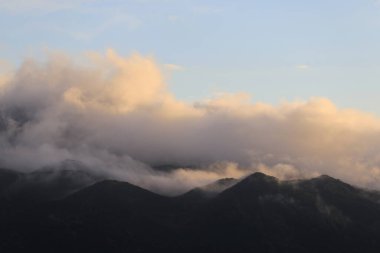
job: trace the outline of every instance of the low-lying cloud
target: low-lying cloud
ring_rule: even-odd
[[[79,161],[91,170],[162,192],[176,192],[207,183],[222,177],[239,177],[255,171],[261,171],[283,178],[301,178],[327,174],[363,187],[380,188],[380,119],[372,115],[356,110],[338,108],[326,98],[312,98],[307,101],[285,102],[277,106],[251,102],[249,94],[224,94],[194,103],[188,103],[178,100],[168,89],[158,64],[152,59],[135,54],[128,58],[123,58],[110,49],[105,55],[92,54],[79,62],[62,55],[53,55],[47,61],[41,62],[31,59],[27,60],[12,74],[0,78],[0,166],[21,171],[30,171],[71,160]],[[153,169],[160,165],[176,165],[179,169],[168,171]]]

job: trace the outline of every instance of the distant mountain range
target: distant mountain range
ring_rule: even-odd
[[[104,180],[79,170],[64,169],[59,171],[47,170],[26,174],[0,169],[0,252],[58,252],[82,253],[87,252],[176,252],[192,253],[199,252],[212,253],[281,252],[380,252],[380,194],[376,192],[360,189],[328,176],[323,176],[306,180],[282,181],[261,173],[255,173],[243,179],[223,179],[204,187],[194,189],[182,195],[174,197],[162,196],[126,182]]]

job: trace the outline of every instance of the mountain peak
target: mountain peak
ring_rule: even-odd
[[[254,182],[260,181],[271,182],[278,182],[278,179],[272,176],[267,175],[261,172],[254,172],[254,173],[248,176],[244,179],[241,181]]]
[[[321,175],[315,178],[322,180],[333,180],[335,181],[338,180],[328,175],[324,174],[322,175]]]
[[[221,193],[223,195],[227,194],[227,196],[231,194],[235,196],[251,196],[251,194],[256,195],[265,192],[273,192],[277,191],[278,187],[278,179],[260,172],[256,172],[246,177],[242,180],[233,186]]]
[[[135,202],[133,201],[139,202],[150,201],[156,198],[163,198],[163,197],[155,193],[149,191],[140,187],[127,182],[123,182],[115,180],[103,180],[92,185],[73,194],[67,198],[71,201],[75,201],[79,199],[86,199],[92,202],[105,203],[110,203]]]

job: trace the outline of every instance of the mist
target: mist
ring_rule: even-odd
[[[380,118],[359,110],[339,108],[326,98],[311,98],[305,101],[282,102],[278,106],[252,101],[248,93],[214,95],[209,98],[192,103],[181,101],[167,88],[163,67],[152,58],[134,54],[128,57],[121,56],[109,49],[105,54],[91,53],[80,59],[61,54],[52,54],[45,60],[27,59],[17,68],[12,71],[1,71],[0,86],[0,167],[26,172],[48,167],[54,168],[69,160],[83,164],[81,168],[111,178],[130,182],[161,193],[174,194],[226,177],[240,178],[257,170],[284,179],[306,178],[326,174],[362,187],[380,189]],[[167,170],[157,169],[164,165],[171,165],[175,169]]]

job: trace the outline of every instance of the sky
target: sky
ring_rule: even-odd
[[[0,0],[0,167],[26,172],[49,168],[60,170],[70,163],[70,168],[83,169],[107,178],[122,180],[165,194],[174,194],[227,177],[240,178],[257,170],[282,179],[310,178],[326,174],[361,187],[380,189],[380,84],[380,47],[380,2],[372,0],[341,0],[300,1],[260,0],[240,1],[135,0],[123,1],[78,0],[57,1],[50,0]],[[161,171],[162,165],[170,165],[171,170]]]
[[[0,56],[3,72],[20,65],[26,57],[44,58],[47,51],[59,51],[75,56],[87,51],[104,52],[110,48],[122,55],[127,56],[135,52],[148,57],[153,57],[167,72],[166,78],[171,90],[177,97],[187,101],[196,101],[219,93],[230,92],[246,92],[252,95],[253,100],[277,105],[283,101],[306,100],[312,97],[324,97],[330,99],[339,107],[354,108],[380,115],[380,84],[380,2],[375,0],[322,0],[316,1],[294,0],[239,0],[235,1],[215,0],[130,0],[123,1],[79,0],[58,1],[54,0],[0,0]]]

